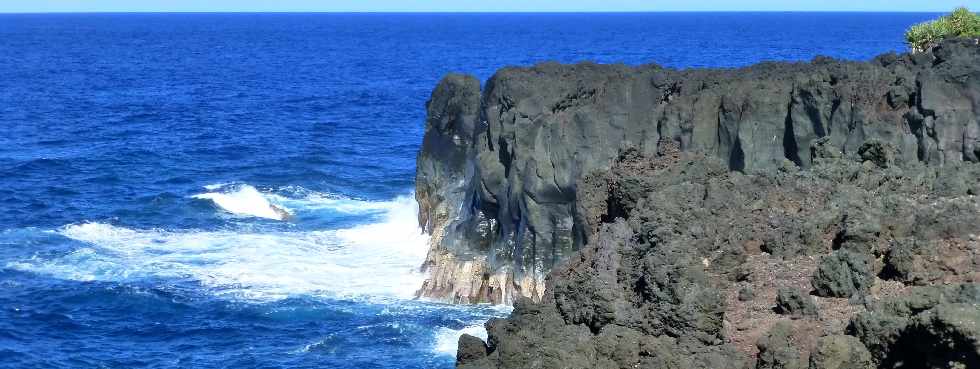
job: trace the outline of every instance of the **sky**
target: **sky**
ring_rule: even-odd
[[[759,11],[893,11],[916,12],[945,12],[963,4],[975,10],[980,10],[980,0],[480,0],[276,0],[270,1],[248,0],[0,0],[0,12],[11,13],[58,12],[294,12],[525,12],[546,11],[550,12],[575,11]]]

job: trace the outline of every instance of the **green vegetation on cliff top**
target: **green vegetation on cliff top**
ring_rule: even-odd
[[[965,7],[959,7],[950,14],[943,16],[938,19],[914,25],[908,29],[905,35],[907,43],[914,52],[921,52],[937,44],[944,39],[955,37],[962,37],[980,39],[980,15],[972,12]]]

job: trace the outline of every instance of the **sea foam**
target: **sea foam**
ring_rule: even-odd
[[[258,217],[277,220],[283,220],[289,215],[289,210],[280,205],[275,205],[270,202],[268,198],[252,186],[244,184],[232,185],[226,184],[205,185],[205,189],[216,192],[209,192],[192,196],[193,198],[210,200],[219,207],[228,212],[239,215]]]
[[[461,329],[453,329],[442,327],[435,332],[435,343],[433,351],[438,354],[456,356],[457,352],[459,338],[464,334],[467,334],[481,338],[485,343],[488,338],[488,333],[482,324],[469,326]]]
[[[53,258],[36,257],[26,260],[8,263],[9,268],[45,274],[59,278],[87,281],[131,281],[152,278],[164,278],[196,281],[216,295],[254,301],[273,301],[294,296],[321,296],[333,298],[410,298],[424,277],[418,271],[426,252],[427,237],[417,227],[417,205],[411,197],[401,197],[387,202],[364,202],[367,207],[384,211],[380,221],[345,229],[303,232],[255,232],[135,229],[95,222],[67,225],[56,231],[60,235],[80,242],[84,245],[69,253]]]

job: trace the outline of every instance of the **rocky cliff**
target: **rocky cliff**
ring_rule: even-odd
[[[483,87],[472,77],[450,74],[439,83],[427,105],[427,129],[418,159],[416,196],[420,205],[420,223],[434,237],[423,269],[430,275],[418,295],[455,302],[512,302],[523,296],[538,302],[545,295],[545,276],[566,258],[593,244],[600,225],[628,215],[627,207],[589,203],[602,200],[582,194],[608,190],[632,203],[647,195],[643,192],[631,193],[632,182],[617,188],[588,179],[610,170],[625,151],[655,159],[672,148],[719,162],[724,170],[751,175],[790,168],[810,170],[821,157],[857,161],[867,156],[895,167],[950,168],[979,161],[980,147],[980,49],[971,41],[949,41],[927,52],[910,55],[884,54],[869,62],[849,62],[818,58],[809,63],[765,63],[741,69],[675,70],[653,65],[637,66],[582,64],[543,64],[528,68],[506,68],[497,72]],[[785,241],[814,248],[812,239]]]

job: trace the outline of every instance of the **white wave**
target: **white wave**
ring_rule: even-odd
[[[391,210],[392,202],[383,202],[359,200],[339,195],[314,191],[298,186],[287,186],[262,194],[274,203],[283,205],[299,211],[320,211],[324,210],[348,214],[365,214]]]
[[[67,279],[89,281],[123,281],[147,278],[174,278],[198,281],[215,294],[240,299],[260,301],[272,301],[299,295],[323,296],[337,298],[376,297],[410,298],[424,277],[417,271],[426,254],[427,238],[417,229],[416,202],[408,196],[385,203],[386,212],[382,221],[346,229],[308,232],[242,233],[230,231],[170,231],[153,229],[143,230],[125,228],[103,223],[84,223],[65,226],[57,232],[64,236],[82,242],[87,245],[59,258],[47,259],[39,256],[19,262],[7,263],[9,268],[45,274]]]
[[[464,334],[467,334],[481,338],[485,343],[488,338],[488,334],[484,326],[482,325],[474,325],[455,330],[443,327],[439,328],[435,334],[435,345],[433,351],[438,354],[456,356],[457,352],[459,338]]]
[[[211,184],[203,186],[206,190],[213,191],[214,191],[226,186],[232,185],[234,183],[217,183],[215,184]]]
[[[293,208],[305,211],[329,210],[349,214],[362,214],[390,210],[392,204],[384,202],[377,202],[358,200],[336,195],[308,191],[304,191],[299,198],[290,197],[274,193],[265,195],[276,203]]]
[[[220,185],[213,185],[205,186],[205,188],[211,191],[218,191],[194,195],[193,198],[210,200],[223,209],[231,213],[241,215],[258,217],[277,220],[283,220],[290,215],[289,210],[281,206],[274,205],[261,193],[255,188],[249,185],[242,184],[234,186]]]
[[[261,191],[252,186],[246,184],[226,183],[219,183],[203,186],[209,192],[192,196],[193,198],[210,200],[227,212],[239,215],[259,217],[278,220],[285,220],[297,213],[312,213],[324,211],[355,215],[363,214],[380,213],[391,210],[393,203],[353,199],[348,197],[308,190],[298,186],[286,186],[273,191]]]

